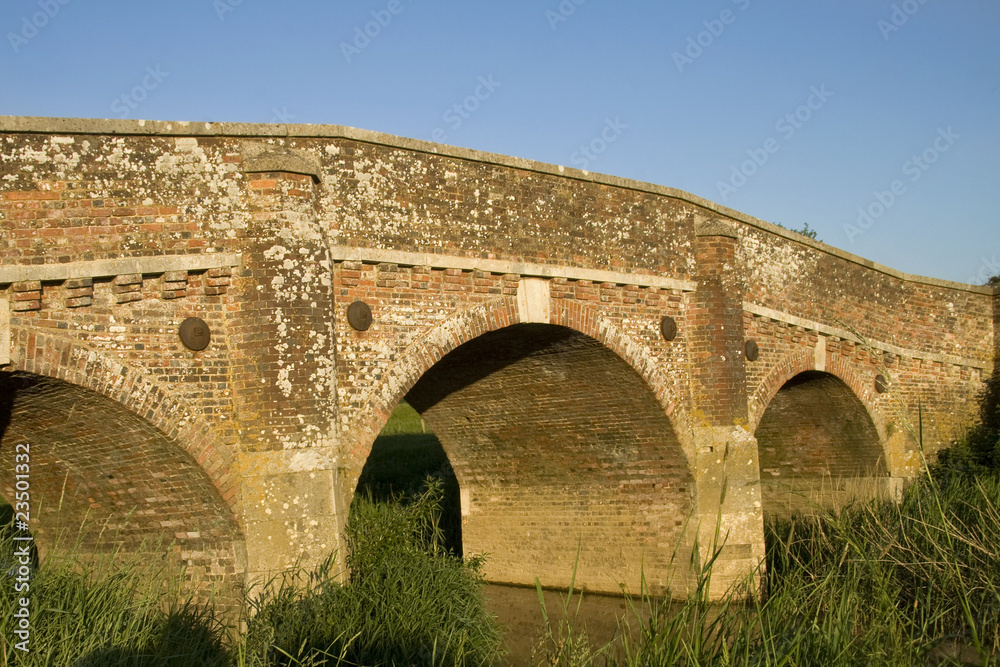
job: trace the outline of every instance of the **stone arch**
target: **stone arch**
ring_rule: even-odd
[[[366,434],[348,446],[351,459],[347,464],[354,482],[370,451],[372,441],[388,420],[394,408],[418,380],[445,355],[460,345],[486,333],[521,322],[516,298],[503,297],[473,306],[459,312],[431,329],[427,334],[419,336],[398,356],[398,360],[388,367],[380,383],[364,396],[367,412],[355,433]],[[639,345],[612,323],[601,316],[598,310],[576,301],[570,301],[558,308],[553,308],[549,323],[573,329],[602,343],[638,373],[648,385],[673,425],[688,461],[693,461],[695,456],[690,434],[690,422],[681,398],[672,392],[659,367],[643,354]]]
[[[122,361],[113,359],[76,341],[38,331],[13,329],[14,354],[7,370],[22,371],[55,379],[101,394],[149,423],[181,446],[202,468],[237,520],[241,520],[239,477],[234,453],[218,436],[212,427],[160,384],[148,378],[146,374]]]
[[[811,512],[820,507],[839,507],[851,499],[870,497],[888,491],[889,471],[884,440],[879,434],[869,409],[857,395],[857,391],[837,375],[828,371],[810,369],[801,371],[784,380],[755,424],[764,511],[766,515],[781,516],[797,511]]]
[[[7,495],[13,488],[13,450],[20,441],[38,443],[32,454],[32,496],[42,519],[35,524],[41,556],[58,540],[79,541],[79,549],[88,554],[160,544],[175,565],[186,567],[186,577],[200,591],[221,587],[224,604],[237,604],[239,587],[246,567],[246,551],[239,510],[238,478],[233,455],[201,417],[141,371],[75,341],[28,328],[15,328],[12,363],[0,371],[0,456],[4,477],[0,482],[0,493]],[[64,445],[84,442],[84,448]]]
[[[892,420],[884,416],[876,403],[877,394],[874,389],[874,374],[869,377],[847,361],[838,355],[830,355],[822,367],[817,366],[813,349],[810,348],[788,354],[774,366],[773,370],[759,383],[749,402],[749,431],[755,432],[761,419],[777,393],[790,380],[799,374],[811,371],[825,372],[836,377],[847,386],[865,409],[874,425],[880,441],[884,443],[890,435],[889,424]]]
[[[481,335],[519,322],[516,300],[507,296],[473,306],[459,312],[432,328],[425,334],[418,335],[398,356],[398,360],[387,368],[381,381],[362,395],[367,409],[359,428],[355,429],[356,439],[349,447],[348,482],[352,490],[356,485],[359,474],[370,453],[373,440],[386,424],[394,409],[421,376],[449,352],[466,342]]]
[[[635,365],[641,351],[591,308],[555,309],[548,323],[521,323],[514,299],[502,298],[461,312],[414,342],[383,377],[380,389],[373,392],[367,431],[372,440],[402,396],[423,415],[441,442],[458,478],[462,493],[463,537],[467,553],[490,552],[486,575],[492,580],[530,585],[538,575],[547,585],[568,585],[577,551],[581,548],[578,581],[598,590],[617,591],[622,581],[637,585],[643,573],[649,586],[661,589],[673,584],[675,547],[683,549],[684,527],[695,506],[695,486],[688,455],[664,406],[667,389],[650,387],[655,364]],[[371,448],[359,442],[352,456],[363,457]],[[356,485],[356,473],[347,482]],[[676,560],[686,564],[686,554]]]

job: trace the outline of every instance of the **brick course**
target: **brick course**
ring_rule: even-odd
[[[674,544],[691,545],[676,523],[690,516],[710,534],[719,515],[729,536],[721,585],[753,568],[762,553],[760,470],[768,465],[753,436],[768,440],[767,411],[788,381],[806,371],[825,373],[842,384],[815,385],[829,401],[791,401],[791,411],[865,411],[890,479],[915,474],[911,426],[921,405],[928,450],[947,445],[974,416],[972,400],[998,356],[998,296],[989,290],[904,275],[679,191],[571,170],[340,128],[7,119],[0,121],[0,298],[10,303],[11,364],[2,371],[59,379],[112,401],[156,431],[137,438],[159,457],[146,474],[183,494],[196,478],[218,496],[210,504],[233,545],[246,541],[246,573],[259,576],[296,562],[314,563],[335,548],[357,480],[376,435],[399,400],[449,373],[483,373],[469,389],[425,406],[473,503],[465,534],[475,549],[500,553],[490,576],[530,584],[538,567],[557,582],[575,535],[588,536],[588,562],[598,589],[634,575],[636,559],[663,564]],[[530,347],[559,331],[569,341],[486,373],[489,357],[505,347]],[[208,322],[212,344],[198,353],[182,346],[176,328],[188,316]],[[370,329],[356,332],[346,321],[346,307],[356,299],[368,303],[375,319]],[[93,434],[65,437],[115,463]],[[675,318],[679,335],[667,342],[658,330],[662,316]],[[7,430],[25,434],[30,422],[22,410]],[[745,360],[746,340],[759,344],[759,360]],[[55,422],[30,426],[41,443]],[[875,392],[874,377],[889,377],[890,393]],[[809,427],[829,435],[837,423],[828,419]],[[665,565],[652,575],[662,584],[674,577]],[[458,415],[471,409],[482,420],[464,425]],[[239,559],[214,567],[240,575]],[[483,496],[482,479],[506,480]]]

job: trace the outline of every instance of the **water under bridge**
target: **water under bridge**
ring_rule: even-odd
[[[160,539],[198,582],[237,582],[299,563],[310,565],[337,548],[360,473],[383,425],[404,396],[437,435],[459,481],[464,553],[488,553],[486,574],[493,582],[567,584],[579,549],[578,582],[593,590],[636,589],[641,571],[653,588],[685,588],[690,550],[725,537],[714,581],[720,588],[752,571],[763,556],[763,517],[800,505],[838,503],[851,494],[891,490],[919,471],[918,427],[928,453],[950,443],[974,417],[976,395],[998,356],[998,290],[904,274],[681,191],[555,166],[335,126],[217,124],[3,117],[0,125],[0,495],[14,499],[16,445],[30,444],[31,523],[44,556],[54,534],[86,524],[86,549]]]

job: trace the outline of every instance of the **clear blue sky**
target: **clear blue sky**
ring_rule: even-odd
[[[355,1],[178,0],[173,2],[72,0],[6,0],[0,8],[0,114],[83,117],[340,124],[537,160],[676,187],[788,228],[810,224],[826,242],[903,271],[965,282],[1000,272],[1000,4],[994,0],[732,0],[649,2],[598,0],[501,1],[373,0]]]

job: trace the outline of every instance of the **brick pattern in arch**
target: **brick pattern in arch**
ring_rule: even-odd
[[[551,311],[550,323],[565,326],[596,339],[612,351],[640,375],[662,406],[672,423],[688,459],[693,461],[694,451],[687,436],[689,429],[689,420],[683,401],[678,395],[686,392],[686,387],[678,388],[665,374],[662,367],[646,348],[641,345],[593,307],[584,302],[573,300],[560,300]],[[677,347],[682,355],[687,355],[679,340]],[[650,320],[653,327],[658,326],[659,322]],[[658,330],[653,336],[659,336]]]
[[[380,383],[369,391],[367,414],[356,432],[360,434],[348,447],[350,459],[348,464],[354,483],[368,456],[373,441],[391,415],[394,408],[421,376],[449,352],[480,335],[521,322],[516,297],[501,297],[462,310],[415,339],[386,370]],[[593,307],[576,300],[563,299],[553,301],[549,323],[567,327],[598,340],[637,372],[649,387],[673,424],[686,456],[691,460],[694,454],[688,438],[688,418],[681,399],[676,394],[680,392],[664,375],[662,370],[646,350]]]
[[[765,513],[774,516],[796,511],[812,512],[817,506],[836,507],[851,498],[868,497],[887,490],[888,468],[884,445],[867,410],[851,388],[835,375],[827,372],[807,370],[789,379],[774,396],[756,428],[763,508]]]
[[[234,454],[218,437],[213,428],[159,383],[150,380],[140,371],[121,361],[113,360],[72,340],[38,331],[14,328],[11,333],[14,351],[9,368],[57,379],[94,391],[114,401],[152,425],[182,447],[206,473],[238,522],[241,518],[239,477]]]
[[[368,409],[355,440],[349,446],[348,450],[351,489],[356,485],[358,476],[370,453],[374,439],[388,420],[394,408],[421,376],[449,352],[466,342],[481,335],[519,322],[516,299],[508,297],[502,297],[464,309],[418,337],[400,354],[398,360],[387,368],[380,383],[367,392]]]
[[[840,354],[828,354],[823,369],[817,369],[814,347],[803,349],[794,349],[789,351],[781,358],[772,362],[767,375],[763,377],[751,395],[749,409],[749,425],[751,432],[756,430],[764,413],[778,391],[790,380],[801,373],[809,371],[822,370],[838,378],[849,388],[864,407],[872,420],[878,433],[880,440],[884,441],[887,436],[886,429],[889,419],[884,416],[879,408],[872,378],[875,372],[874,365],[859,369],[856,363],[852,363],[851,358]]]
[[[242,580],[245,558],[244,537],[230,510],[199,465],[172,440],[141,417],[106,396],[61,380],[21,371],[0,372],[0,492],[13,499],[14,465],[19,446],[28,455],[29,519],[43,560],[59,544],[80,555],[126,553],[145,548],[171,566],[183,567],[195,591],[203,593],[217,585],[229,604]]]
[[[462,487],[464,548],[472,552],[490,554],[485,571],[490,580],[529,585],[539,576],[549,585],[567,585],[579,550],[579,583],[605,591],[615,591],[620,582],[638,583],[641,574],[636,563],[644,563],[648,583],[659,588],[667,585],[672,570],[671,549],[662,548],[681,539],[685,522],[693,510],[695,494],[692,468],[667,414],[642,376],[604,343],[568,327],[539,322],[518,324],[481,335],[456,348],[419,378],[406,397],[441,441]]]

